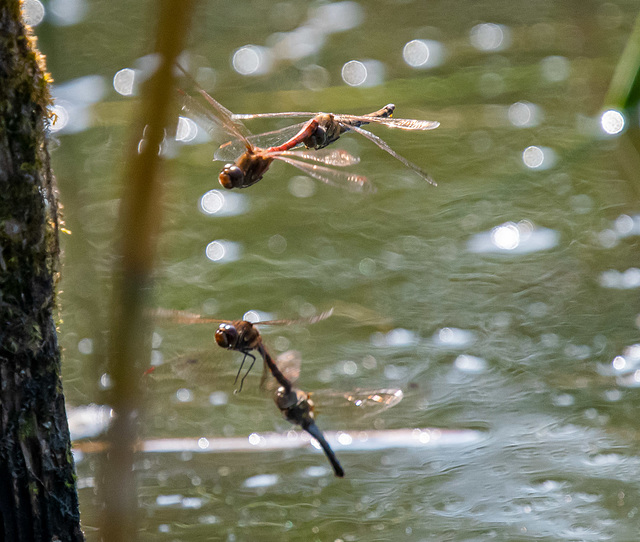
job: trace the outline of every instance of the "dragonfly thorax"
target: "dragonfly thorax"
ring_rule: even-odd
[[[248,148],[235,162],[226,164],[219,176],[219,181],[222,186],[227,189],[238,188],[245,188],[259,181],[267,170],[274,159],[274,157],[262,149],[254,148]]]
[[[342,128],[341,124],[336,121],[334,115],[329,113],[321,113],[315,117],[316,124],[317,124],[315,129],[303,142],[307,148],[320,149],[324,148],[333,142],[336,141],[345,130]]]

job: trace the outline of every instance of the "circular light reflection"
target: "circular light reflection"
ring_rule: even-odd
[[[515,126],[524,128],[527,127],[531,127],[539,125],[542,116],[540,108],[536,105],[526,101],[520,101],[513,104],[509,107],[508,114],[509,121]]]
[[[199,205],[200,212],[212,216],[235,216],[245,213],[248,207],[247,199],[244,194],[233,193],[228,191],[224,192],[216,189],[207,192],[200,198]]]
[[[407,42],[404,47],[402,55],[405,63],[414,68],[421,69],[425,69],[435,67],[442,64],[444,56],[444,48],[442,44],[433,40],[426,40],[417,39]]]
[[[24,24],[34,27],[41,23],[45,15],[45,9],[43,4],[38,0],[23,0],[22,5],[22,13]]]
[[[78,343],[78,351],[84,355],[88,355],[93,353],[93,343],[92,339],[88,338],[82,338]]]
[[[631,233],[634,229],[635,224],[633,218],[626,214],[622,214],[615,219],[615,227],[616,231],[622,235],[627,235]]]
[[[228,396],[226,392],[222,391],[217,391],[210,394],[209,399],[209,403],[214,406],[219,406],[224,405],[228,403]]]
[[[493,229],[491,232],[491,238],[494,245],[499,248],[505,250],[514,250],[520,243],[520,232],[517,226],[513,223],[507,223]]]
[[[261,318],[261,316],[258,311],[252,310],[250,310],[245,312],[242,318],[242,320],[244,320],[252,323],[256,323],[262,321],[260,320],[265,320],[268,318]]]
[[[357,365],[354,361],[350,360],[348,360],[343,363],[342,368],[342,372],[346,375],[354,375],[357,373],[357,369],[358,369]]]
[[[180,116],[179,115],[175,138],[177,142],[178,141],[185,142],[190,142],[197,136],[198,132],[198,128],[196,123],[192,120],[186,117]]]
[[[50,21],[57,26],[67,26],[76,24],[82,21],[87,11],[88,7],[85,0],[51,0],[48,5],[51,14]]]
[[[375,60],[369,60],[363,61],[351,60],[343,65],[341,73],[343,81],[350,86],[360,86],[369,87],[381,84],[384,78],[384,67],[382,63]]]
[[[312,65],[306,66],[302,69],[302,84],[311,91],[319,91],[324,89],[330,84],[330,76],[328,70],[321,66],[313,64]]]
[[[113,81],[113,86],[116,91],[120,94],[124,96],[129,96],[133,94],[134,83],[136,74],[134,69],[128,68],[123,68],[117,72],[114,76]]]
[[[606,110],[601,116],[600,121],[602,128],[607,134],[614,135],[620,133],[624,129],[625,125],[625,119],[621,112],[614,110]]]
[[[225,200],[225,195],[221,191],[217,190],[210,190],[202,196],[200,202],[200,206],[201,210],[207,214],[215,214],[219,212],[224,206]]]
[[[507,26],[490,23],[483,23],[474,26],[470,32],[470,43],[477,49],[483,51],[499,51],[508,47],[510,43],[510,32]]]
[[[294,196],[298,198],[307,198],[313,196],[316,191],[316,183],[309,177],[300,175],[292,177],[289,182],[288,185],[289,192]]]
[[[369,258],[365,258],[360,261],[359,266],[359,270],[362,275],[369,276],[374,275],[376,270],[376,263],[373,259]]]
[[[208,244],[205,251],[206,257],[213,262],[228,262],[235,261],[240,257],[241,249],[240,244],[224,240],[217,240]]]
[[[435,333],[433,338],[435,343],[441,346],[450,347],[461,347],[468,346],[474,343],[476,339],[475,335],[472,331],[458,328],[445,327]]]
[[[287,243],[286,238],[279,234],[276,234],[269,238],[267,243],[268,247],[272,252],[276,254],[280,254],[284,253],[287,247]]]
[[[457,357],[454,362],[454,366],[459,370],[463,372],[470,373],[479,373],[483,372],[486,368],[487,364],[485,360],[481,358],[475,356],[462,354]]]
[[[186,388],[181,388],[176,391],[176,399],[180,402],[184,403],[187,402],[191,402],[193,399],[193,392],[190,390]]]
[[[103,373],[100,378],[99,381],[99,385],[101,389],[106,390],[111,389],[111,388],[113,384],[112,380],[109,374],[107,373]]]
[[[261,75],[266,73],[270,70],[272,63],[271,54],[266,48],[254,45],[246,45],[236,50],[233,55],[232,60],[232,66],[236,72],[242,75]]]
[[[364,18],[363,8],[356,1],[343,1],[339,2],[329,3],[320,6],[314,10],[314,15],[309,22],[316,26],[326,33],[342,32],[356,27],[360,25]]]
[[[272,54],[278,58],[290,60],[298,60],[315,54],[319,52],[325,42],[325,34],[317,27],[307,25],[303,25],[289,32],[278,34],[275,38],[275,42],[272,47]]]
[[[529,146],[523,151],[522,158],[523,161],[526,166],[531,169],[539,169],[543,170],[548,169],[554,166],[556,161],[556,156],[554,151],[548,147],[536,146]]]
[[[351,86],[358,86],[363,84],[367,78],[367,70],[364,64],[358,61],[353,60],[344,64],[342,70],[342,78],[344,82]]]
[[[540,65],[542,75],[548,82],[559,82],[565,80],[569,77],[570,69],[570,61],[566,58],[562,56],[550,56],[541,60]]]

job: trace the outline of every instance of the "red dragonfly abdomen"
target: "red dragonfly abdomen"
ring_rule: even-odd
[[[289,150],[304,142],[312,135],[314,134],[318,126],[318,121],[314,118],[305,123],[300,131],[290,139],[283,143],[282,145],[268,148],[266,152],[279,152]]]

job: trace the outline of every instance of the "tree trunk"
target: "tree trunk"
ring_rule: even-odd
[[[45,138],[49,94],[43,59],[35,49],[35,41],[21,23],[20,0],[4,0],[0,5],[0,542],[43,541],[84,541],[79,522],[78,501],[60,373],[61,361],[53,315],[56,308],[54,290],[58,259],[57,201]]]

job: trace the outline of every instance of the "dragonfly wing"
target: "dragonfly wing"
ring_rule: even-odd
[[[250,120],[255,119],[278,118],[296,118],[313,117],[317,115],[317,112],[277,112],[273,113],[244,114],[232,114],[232,118],[235,120]]]
[[[351,173],[335,170],[316,164],[311,164],[286,156],[278,155],[274,157],[285,162],[286,162],[302,171],[308,175],[317,179],[327,184],[344,187],[352,190],[373,189],[366,177]]]
[[[333,307],[317,315],[308,318],[290,319],[284,319],[276,320],[260,321],[254,323],[257,325],[281,325],[304,324],[312,324],[326,319],[330,317],[334,311]]]
[[[437,183],[425,172],[419,167],[397,153],[383,140],[379,137],[372,133],[359,127],[351,126],[350,129],[360,134],[372,142],[418,174],[424,179],[432,185],[437,186]]]
[[[252,146],[258,147],[263,149],[278,146],[289,140],[296,135],[305,123],[300,123],[289,126],[280,129],[251,136],[246,138]],[[218,148],[214,156],[214,160],[227,161],[233,161],[239,157],[246,149],[245,141],[241,139],[237,139],[225,143]]]
[[[344,412],[345,407],[353,412],[357,412],[358,416],[365,417],[377,414],[400,403],[404,397],[404,392],[400,389],[393,388],[383,389],[375,389],[357,388],[350,391],[344,392],[336,390],[320,390],[313,392],[313,399],[319,412],[330,409],[339,412]]]
[[[227,320],[217,319],[204,317],[198,314],[180,310],[161,308],[156,308],[149,311],[150,315],[157,320],[162,320],[169,321],[180,324],[188,324],[205,323],[210,324],[231,323]]]
[[[159,381],[170,380],[177,378],[191,385],[206,389],[224,389],[224,382],[232,383],[237,370],[237,364],[227,357],[214,354],[212,350],[200,350],[187,352],[170,359],[160,365],[154,366],[152,370],[148,370],[143,378],[148,378]]]
[[[382,124],[391,128],[397,128],[405,130],[419,130],[423,131],[436,129],[440,124],[438,121],[434,121],[413,119],[405,119],[389,117],[377,117],[346,115],[336,115],[336,120],[342,124],[347,128],[352,128],[354,124],[358,126],[363,123],[371,123]]]
[[[177,89],[183,100],[183,109],[196,117],[204,124],[213,123],[214,126],[220,127],[235,139],[236,138],[246,141],[246,137],[251,134],[238,119],[235,119],[233,114],[226,108],[207,93],[204,89],[200,88],[196,80],[178,63],[175,64],[184,75],[201,97],[208,104],[208,108],[196,100],[182,89]],[[209,131],[208,126],[202,126],[205,130]]]
[[[354,156],[342,149],[324,149],[319,151],[303,150],[282,151],[278,153],[278,156],[289,156],[312,161],[332,166],[343,167],[354,165],[359,163],[360,161],[359,157]]]

